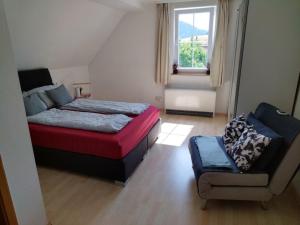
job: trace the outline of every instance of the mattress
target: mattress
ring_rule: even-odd
[[[158,121],[160,112],[156,107],[151,106],[141,114],[137,116],[135,116],[131,122],[119,132],[114,134],[104,133],[74,129],[58,127],[29,123],[29,128],[33,146],[72,152],[91,155],[113,159],[121,159],[127,155],[149,132],[156,122]]]

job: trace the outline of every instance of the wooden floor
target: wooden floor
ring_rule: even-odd
[[[207,211],[200,210],[200,204],[197,194],[189,153],[187,147],[188,136],[197,135],[213,135],[222,134],[225,121],[225,117],[208,118],[187,116],[177,116],[163,115],[163,129],[159,144],[155,144],[124,188],[104,180],[38,167],[39,175],[48,216],[53,225],[250,225],[254,224],[261,225],[293,225],[300,224],[300,178],[299,173],[283,195],[274,199],[271,203],[269,210],[265,211],[260,208],[259,204],[252,202],[226,201],[209,201]],[[166,145],[172,143],[178,146]],[[184,135],[191,131],[187,137]]]

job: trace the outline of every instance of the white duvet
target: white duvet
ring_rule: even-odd
[[[27,117],[28,122],[52,126],[80,129],[92,131],[102,132],[109,133],[115,133],[119,131],[127,125],[132,119],[128,116],[119,114],[107,115],[95,113],[83,112],[63,110],[53,108],[49,110],[42,112],[32,116]]]
[[[77,111],[90,112],[100,113],[117,114],[133,114],[138,115],[145,111],[149,106],[149,104],[141,103],[130,103],[126,102],[108,101],[99,100],[85,99],[76,99],[76,100],[61,107],[61,109],[73,110]]]

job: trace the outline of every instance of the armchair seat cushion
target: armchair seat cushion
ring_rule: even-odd
[[[194,174],[197,181],[200,176],[200,175],[206,172],[228,172],[239,173],[239,169],[238,169],[233,161],[229,156],[227,157],[229,161],[231,166],[221,167],[216,167],[218,166],[212,167],[205,167],[203,164],[199,148],[205,148],[205,143],[202,142],[201,146],[197,144],[197,139],[202,137],[200,136],[196,136],[198,137],[192,137],[189,142],[189,148],[191,156],[193,166]],[[226,155],[226,152],[222,137],[216,137],[217,142],[215,142],[215,148],[220,148]],[[209,147],[212,148],[211,143],[208,143]],[[205,139],[204,136],[203,139]]]

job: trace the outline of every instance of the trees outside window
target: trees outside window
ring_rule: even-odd
[[[174,63],[178,65],[178,70],[190,71],[198,71],[206,69],[208,63],[211,56],[212,46],[214,18],[215,10],[215,6],[210,6],[208,7],[175,9],[175,36]]]

